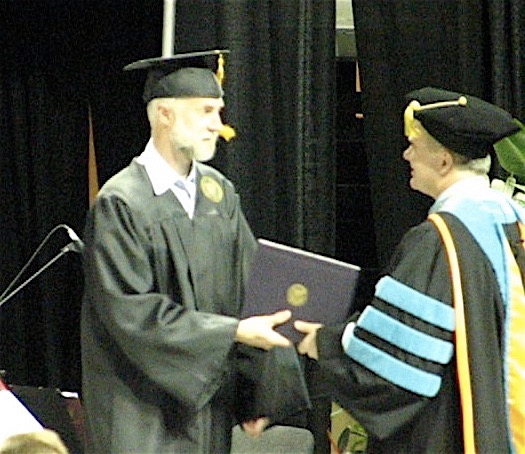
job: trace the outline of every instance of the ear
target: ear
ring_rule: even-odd
[[[446,175],[452,171],[454,167],[454,161],[452,156],[448,149],[444,148],[443,148],[441,152],[441,155],[439,165],[439,172],[442,176]]]
[[[157,110],[158,121],[159,125],[166,127],[171,128],[173,124],[175,116],[173,109],[162,103],[158,103]]]

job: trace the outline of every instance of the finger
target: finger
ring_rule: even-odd
[[[245,433],[253,437],[257,435],[257,430],[255,426],[255,421],[247,421],[242,423],[242,428]]]
[[[242,423],[242,428],[244,432],[253,437],[259,437],[270,422],[269,418],[265,417],[261,417],[253,420],[246,421]]]
[[[317,329],[315,324],[299,320],[294,321],[294,328],[298,331],[303,333],[308,334],[315,331]]]
[[[262,433],[269,424],[270,421],[268,417],[260,417],[262,418],[258,418],[255,423],[255,428],[260,436]]]
[[[284,310],[275,313],[270,316],[272,320],[272,326],[278,325],[284,323],[289,320],[292,314],[290,310]]]
[[[304,343],[302,342],[300,342],[297,346],[297,350],[301,355],[307,354],[308,350],[306,346],[302,344]]]
[[[270,341],[272,342],[272,346],[288,347],[292,345],[291,341],[284,336],[274,331],[271,337]]]

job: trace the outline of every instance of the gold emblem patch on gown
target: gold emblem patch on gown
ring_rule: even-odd
[[[200,186],[201,190],[206,197],[210,200],[215,203],[219,203],[223,198],[224,193],[222,188],[220,184],[213,178],[209,176],[203,176],[200,182]]]

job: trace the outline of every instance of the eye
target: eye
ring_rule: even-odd
[[[202,112],[205,114],[221,114],[224,106],[222,105],[211,103],[207,103],[202,105]]]

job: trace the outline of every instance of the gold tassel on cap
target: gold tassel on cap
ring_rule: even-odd
[[[218,57],[218,64],[217,68],[216,75],[221,86],[222,87],[225,76],[225,62],[224,57],[221,52]],[[219,132],[219,136],[223,138],[227,143],[236,136],[236,132],[230,125],[224,124]]]
[[[219,136],[223,138],[226,142],[228,142],[236,136],[236,133],[234,129],[230,126],[224,123],[222,127],[219,131]]]
[[[222,53],[220,53],[218,59],[218,65],[216,73],[216,75],[218,79],[220,84],[223,85],[224,75],[224,57]]]

